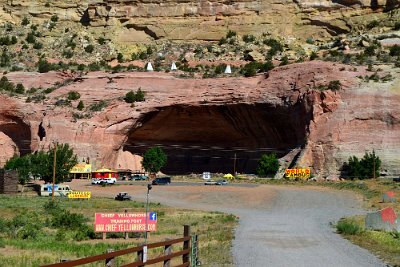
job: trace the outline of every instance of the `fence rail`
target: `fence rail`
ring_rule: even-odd
[[[165,267],[170,266],[170,260],[174,258],[182,256],[182,264],[175,267],[184,267],[190,265],[190,250],[191,252],[190,243],[191,243],[190,228],[187,224],[184,227],[184,236],[180,238],[153,243],[147,244],[147,249],[151,249],[160,247],[164,247],[164,255],[152,259],[148,259],[145,263],[144,260],[144,250],[146,245],[139,246],[107,253],[69,261],[65,262],[51,264],[47,265],[43,265],[42,267],[71,267],[78,266],[103,260],[106,262],[107,266],[113,266],[112,261],[116,257],[133,253],[137,253],[137,261],[121,266],[122,267],[139,267],[163,262]],[[181,251],[172,252],[171,245],[183,243],[183,247]]]

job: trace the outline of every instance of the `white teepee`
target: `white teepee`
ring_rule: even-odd
[[[175,62],[172,62],[171,67],[171,69],[169,70],[173,71],[177,70],[177,68]]]
[[[230,65],[227,65],[224,73],[227,74],[231,74],[232,72],[231,73],[231,69]]]
[[[153,68],[151,62],[148,62],[147,65],[146,70],[149,71],[153,71]]]

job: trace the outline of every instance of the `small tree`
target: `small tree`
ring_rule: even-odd
[[[19,180],[21,184],[25,184],[32,177],[41,177],[46,182],[52,182],[53,173],[54,151],[54,147],[47,152],[42,151],[20,157],[16,156],[9,160],[5,165],[5,169],[14,170],[18,170]],[[68,144],[57,144],[56,159],[56,183],[62,183],[68,175],[71,168],[77,164],[77,157],[69,146]]]
[[[19,83],[16,85],[15,92],[19,94],[24,94],[25,90],[24,86],[20,83]]]
[[[84,109],[84,105],[82,100],[80,101],[79,102],[77,106],[77,109],[81,111]]]
[[[258,175],[263,177],[270,176],[274,176],[278,170],[279,168],[279,164],[277,156],[275,153],[271,153],[273,154],[263,154],[261,158],[258,163],[257,173]]]
[[[160,147],[152,147],[146,151],[144,155],[141,163],[143,167],[146,171],[151,173],[155,173],[159,172],[162,167],[167,163],[167,157],[162,148]]]
[[[79,92],[75,91],[69,91],[68,94],[67,98],[69,99],[67,100],[76,100],[80,98],[80,96]]]
[[[381,165],[381,161],[378,156],[376,156],[374,151],[371,153],[366,152],[363,158],[360,160],[355,156],[350,157],[348,161],[343,164],[342,169],[342,175],[351,179],[357,178],[360,179],[364,179],[376,177],[379,177],[379,172]]]
[[[135,102],[135,94],[132,90],[130,91],[127,93],[126,94],[124,99],[126,101],[124,102],[131,103]]]

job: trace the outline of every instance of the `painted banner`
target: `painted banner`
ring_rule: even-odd
[[[88,164],[80,163],[78,164],[77,164],[68,172],[73,173],[91,173],[91,164]]]
[[[96,213],[95,216],[95,225],[94,223],[95,232],[146,232],[146,213],[142,213]],[[156,231],[157,215],[155,212],[148,213],[147,228],[147,232],[152,232]]]
[[[68,198],[73,199],[87,199],[91,198],[91,192],[83,191],[85,192],[76,191],[74,191],[68,194]]]
[[[309,179],[311,174],[311,170],[308,168],[297,168],[295,169],[286,169],[285,172],[285,178],[292,179],[305,179],[303,180]]]

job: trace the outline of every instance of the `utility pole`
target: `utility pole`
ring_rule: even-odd
[[[234,153],[234,162],[233,171],[233,175],[236,176],[236,153]]]
[[[53,173],[52,190],[52,201],[54,201],[55,189],[55,185],[56,169],[56,158],[57,144],[58,143],[54,142],[54,152],[53,169]]]
[[[373,158],[373,178],[376,179],[376,171],[375,168],[376,170],[375,162],[375,158]]]
[[[152,185],[150,184],[147,185],[147,189],[146,206],[146,211],[145,228],[145,246],[147,245],[148,231],[148,214],[149,210],[148,212],[149,198],[149,193],[152,188]]]

